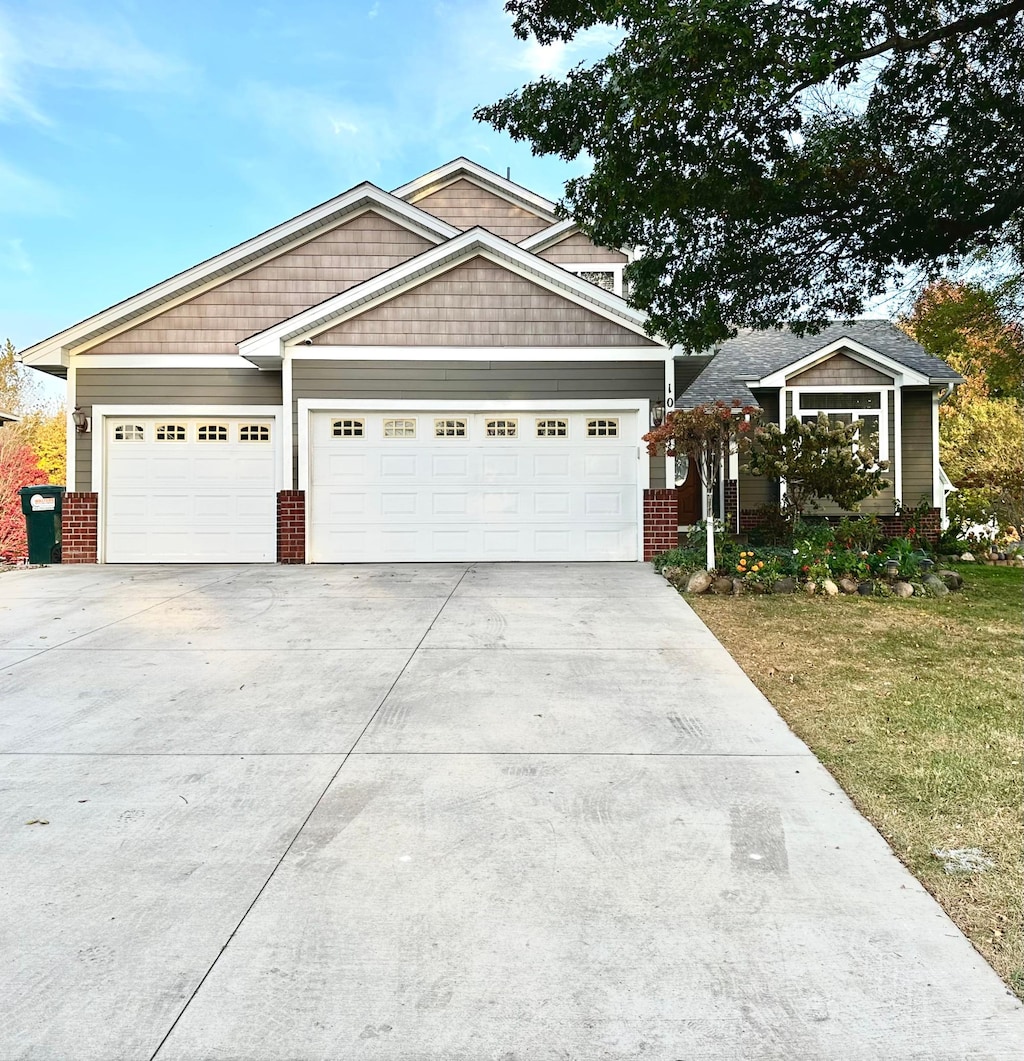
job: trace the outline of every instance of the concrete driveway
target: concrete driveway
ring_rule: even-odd
[[[672,589],[642,565],[458,565],[434,566],[50,568],[0,576],[0,1059],[328,1059],[541,1061],[545,1059],[862,1058],[1018,1059],[1024,1040],[1024,1011]]]

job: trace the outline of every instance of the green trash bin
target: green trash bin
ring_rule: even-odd
[[[62,486],[41,485],[24,487],[19,490],[22,507],[26,522],[29,558],[30,564],[42,564],[61,563],[61,528],[62,498],[66,488]]]

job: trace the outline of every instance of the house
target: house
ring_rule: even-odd
[[[0,427],[2,427],[9,423],[15,423],[19,421],[20,417],[12,413],[10,413],[0,409]]]
[[[623,300],[623,271],[631,252],[596,247],[545,198],[466,159],[457,159],[389,193],[365,183],[22,351],[23,363],[66,378],[70,408],[64,562],[311,562],[493,560],[636,560],[676,543],[679,520],[675,463],[647,457],[641,438],[657,414],[676,399],[742,389],[774,409],[830,388],[843,396],[869,378],[907,490],[929,490],[937,511],[934,405],[953,373],[880,326],[801,346],[789,338],[743,336],[711,358],[690,358],[644,333],[644,316]],[[734,466],[720,492],[722,510],[737,527],[766,484],[740,480]]]

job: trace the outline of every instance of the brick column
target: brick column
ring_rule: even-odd
[[[727,528],[730,533],[737,533],[740,527],[738,479],[728,479],[724,485],[724,519],[727,523]]]
[[[649,560],[660,553],[676,547],[678,543],[678,497],[676,489],[646,489],[644,493],[644,561]]]
[[[300,490],[284,490],[277,493],[277,561],[282,564],[305,564],[305,493]]]
[[[98,515],[98,494],[91,492],[65,492],[62,501],[62,564],[97,563]]]
[[[937,508],[931,508],[918,520],[918,534],[933,545],[941,535],[941,511]],[[891,537],[905,537],[913,520],[906,517],[897,516],[881,517],[880,521],[886,534]]]

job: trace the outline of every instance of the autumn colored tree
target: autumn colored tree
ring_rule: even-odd
[[[816,508],[820,499],[829,498],[843,509],[854,511],[861,501],[889,485],[877,460],[877,440],[869,437],[863,420],[846,424],[821,412],[816,419],[805,422],[795,416],[789,418],[784,429],[768,423],[750,445],[746,466],[750,473],[785,483],[783,509],[790,523],[795,524],[809,508]]]
[[[0,559],[5,560],[19,559],[27,554],[26,528],[18,491],[21,487],[39,484],[40,472],[35,454],[22,440],[17,432],[6,427],[0,429]]]
[[[668,414],[664,422],[643,436],[648,445],[648,453],[653,456],[661,454],[671,457],[683,454],[689,457],[698,470],[705,492],[707,519],[706,563],[708,572],[716,569],[713,505],[714,486],[730,454],[742,448],[759,430],[760,409],[753,406],[742,406],[737,402],[731,405],[717,401],[711,404],[702,404],[687,410],[675,410]]]
[[[961,529],[994,522],[1002,528],[1024,529],[1024,329],[1020,317],[1021,293],[1024,289],[1024,276],[1018,274],[988,285],[941,281],[926,287],[900,325],[928,351],[947,360],[966,380],[939,408],[940,462],[957,490],[947,502],[949,519]]]

